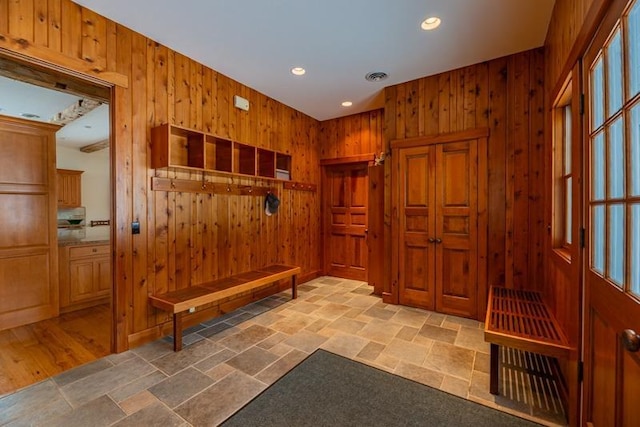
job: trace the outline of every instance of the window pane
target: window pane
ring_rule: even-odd
[[[628,22],[628,39],[629,71],[629,99],[639,92],[640,92],[640,0],[634,6],[629,15]]]
[[[592,209],[592,243],[591,241],[592,248],[591,252],[592,256],[592,269],[600,274],[604,274],[604,259],[605,229],[605,213],[604,206],[594,206]]]
[[[611,117],[621,108],[623,100],[622,98],[623,90],[622,56],[621,32],[618,28],[607,49],[607,74],[608,104],[608,112],[607,117]]]
[[[624,182],[625,176],[625,157],[624,134],[623,119],[619,118],[611,125],[609,137],[610,139],[608,171],[609,187],[609,198],[623,198],[625,190]]]
[[[565,236],[564,239],[566,243],[571,244],[572,242],[571,230],[572,226],[572,186],[572,179],[570,176],[565,182],[565,207],[566,205],[565,214],[565,219],[564,232]]]
[[[630,131],[631,139],[630,146],[631,156],[630,185],[631,187],[629,195],[636,196],[640,195],[640,102],[631,110],[631,127]]]
[[[572,124],[571,115],[571,108],[568,104],[564,109],[564,138],[563,142],[564,146],[564,174],[571,174],[571,128]]]
[[[604,120],[603,75],[603,62],[601,56],[596,63],[592,71],[591,86],[591,106],[592,112],[591,116],[592,120],[592,131],[598,128],[603,124]]]
[[[617,284],[622,286],[624,283],[625,247],[625,205],[621,204],[617,204],[609,207],[608,223],[609,227],[608,262],[609,272],[608,277]]]
[[[635,204],[631,206],[631,237],[630,235],[631,243],[630,253],[631,267],[631,281],[630,286],[631,290],[636,296],[640,296],[640,260],[640,235],[640,204]]]
[[[593,140],[592,155],[592,200],[605,200],[605,155],[604,136],[604,132],[600,132]]]

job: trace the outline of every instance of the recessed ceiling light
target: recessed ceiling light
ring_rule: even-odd
[[[304,75],[306,72],[306,70],[304,68],[300,67],[295,67],[291,69],[291,73],[298,76]]]
[[[89,129],[93,128],[92,127],[91,125],[85,125],[84,128]]]
[[[34,119],[40,118],[40,116],[36,114],[30,113],[21,113],[20,115],[25,118]]]
[[[353,105],[353,102],[351,101],[344,101],[340,104],[344,107],[349,107]]]
[[[437,17],[433,16],[435,17],[429,17],[422,22],[421,27],[422,29],[426,31],[436,29],[441,23],[441,19]]]

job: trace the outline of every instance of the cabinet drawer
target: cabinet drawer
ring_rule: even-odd
[[[76,246],[69,248],[69,258],[72,259],[101,255],[108,255],[110,252],[110,245],[95,245],[91,246]]]

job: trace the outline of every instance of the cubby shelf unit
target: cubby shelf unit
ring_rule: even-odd
[[[159,168],[172,167],[209,172],[253,176],[263,178],[287,180],[291,180],[291,156],[287,154],[265,149],[198,131],[188,129],[167,123],[151,128],[152,148],[152,168]]]

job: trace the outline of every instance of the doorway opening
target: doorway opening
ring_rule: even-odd
[[[42,231],[36,242],[3,239],[0,232],[0,270],[8,270],[15,264],[16,255],[26,247],[34,247],[46,256],[49,273],[36,283],[29,277],[17,275],[18,280],[0,280],[0,295],[11,295],[15,302],[12,306],[2,304],[0,317],[11,320],[0,325],[0,396],[112,353],[114,348],[112,242],[113,194],[112,154],[110,149],[111,131],[111,88],[88,82],[36,65],[0,56],[0,119],[14,126],[11,141],[5,138],[5,145],[16,144],[21,135],[31,134],[31,129],[45,128],[52,136],[47,144],[56,145],[46,153],[19,155],[10,163],[14,171],[25,170],[35,164],[41,165],[42,183],[16,182],[22,193],[12,196],[9,187],[0,190],[13,205],[14,214],[24,218],[15,234],[28,236],[34,233],[26,232],[37,223]],[[49,311],[33,310],[34,295],[20,290],[20,280],[34,283],[29,289],[41,289],[40,295],[46,295]],[[32,204],[22,202],[32,196],[37,197]],[[27,156],[34,161],[22,163]],[[41,210],[36,212],[31,208],[37,205]]]

